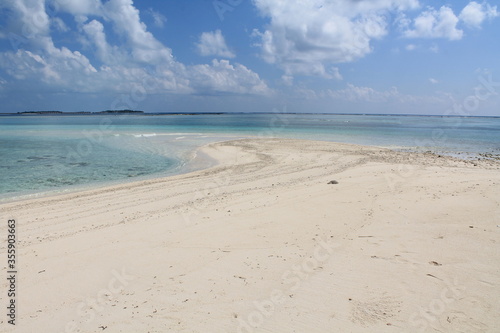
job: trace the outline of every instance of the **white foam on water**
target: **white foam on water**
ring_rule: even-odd
[[[133,136],[137,138],[142,137],[153,137],[158,135],[155,133],[144,133],[142,134],[133,134]]]

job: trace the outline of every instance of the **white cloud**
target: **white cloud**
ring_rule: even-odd
[[[412,51],[416,49],[418,47],[414,44],[409,44],[404,48],[408,51]]]
[[[464,7],[459,16],[460,20],[462,20],[467,26],[475,28],[480,28],[480,27],[484,20],[489,19],[495,18],[495,17],[499,16],[496,6],[490,6],[489,4],[485,3],[480,4],[472,0],[468,5]]]
[[[220,30],[217,30],[212,32],[203,32],[200,36],[199,41],[196,45],[200,54],[203,56],[217,56],[225,58],[234,58],[235,54],[230,50],[226,44],[225,39]]]
[[[189,76],[193,80],[194,88],[202,91],[215,92],[245,93],[262,94],[267,94],[270,92],[266,84],[260,79],[258,75],[241,64],[231,65],[228,60],[213,60],[211,65],[197,65],[192,67]]]
[[[160,43],[147,29],[145,24],[140,20],[139,11],[133,5],[132,0],[110,0],[104,4],[104,13],[106,17],[112,20],[116,31],[127,39],[128,45],[131,50],[131,54],[134,60],[140,62],[149,64],[172,63],[173,61],[172,51]]]
[[[263,16],[270,18],[270,23],[264,31],[254,30],[253,36],[260,40],[257,44],[261,49],[261,55],[266,62],[276,64],[283,69],[286,75],[314,75],[329,78],[335,78],[336,74],[329,71],[328,65],[338,63],[350,62],[363,57],[372,51],[370,43],[373,39],[379,39],[387,34],[387,14],[417,7],[419,2],[415,0],[359,0],[355,1],[347,0],[312,0],[308,1],[298,0],[279,1],[273,0],[254,0],[255,4]]]
[[[17,35],[36,41],[38,37],[47,35],[50,30],[50,26],[51,22],[45,10],[45,5],[43,0],[34,0],[32,1],[11,1],[0,4],[0,8],[5,7],[10,11],[8,17],[9,22],[3,22],[2,26],[6,23],[10,24],[9,30],[14,33],[19,32]]]
[[[342,80],[343,78],[339,71],[340,70],[336,67],[332,67],[329,72],[328,75],[338,80]]]
[[[164,25],[167,20],[167,19],[164,15],[157,11],[151,8],[150,7],[147,11],[148,14],[153,18],[153,22],[156,27],[160,28],[164,27]]]
[[[404,99],[408,99],[409,97],[401,94],[395,86],[390,89],[385,91],[378,91],[370,87],[364,87],[356,86],[352,84],[347,84],[346,88],[338,90],[325,90],[325,96],[330,97],[336,99],[340,99],[349,101],[354,102],[384,102]]]
[[[401,13],[398,13],[394,21],[394,25],[395,25],[402,31],[407,30],[411,23],[412,22],[410,18],[408,18],[404,12],[399,12]]]
[[[456,28],[459,20],[450,7],[444,6],[437,10],[430,8],[419,15],[413,22],[413,28],[409,28],[403,32],[405,36],[411,38],[445,38],[451,40],[457,40],[461,39],[463,35],[463,31]]]
[[[430,7],[412,21],[403,15],[398,18],[399,26],[402,31],[404,36],[410,38],[444,38],[450,40],[461,40],[465,32],[457,27],[462,21],[467,27],[476,28],[480,28],[482,23],[487,19],[492,19],[498,16],[497,7],[484,3],[480,4],[472,0],[464,7],[458,16],[453,11],[449,6],[443,6],[438,10]]]
[[[58,30],[63,32],[67,32],[69,29],[62,19],[58,17],[54,17],[56,18],[52,18],[52,25]]]
[[[15,53],[11,52],[0,54],[0,67],[4,67],[7,73],[11,76],[19,80],[27,80],[33,82],[41,81],[54,87],[61,88],[67,87],[70,91],[74,87],[82,88],[79,84],[82,78],[90,76],[98,71],[90,64],[87,58],[77,51],[73,52],[64,47],[60,49],[51,46],[47,51],[48,55],[41,56],[30,51],[23,50],[19,50]]]
[[[102,4],[100,0],[52,0],[51,2],[57,10],[62,12],[66,12],[75,16],[101,15],[102,11]]]
[[[432,84],[436,84],[440,82],[439,81],[433,78],[429,78],[429,80]]]
[[[106,92],[130,94],[135,88],[150,93],[184,93],[203,94],[207,93],[258,94],[269,94],[271,91],[255,72],[240,64],[230,64],[227,60],[203,65],[187,66],[175,60],[171,49],[161,43],[148,31],[146,26],[140,19],[139,11],[135,8],[131,0],[111,0],[104,2],[97,0],[52,0],[57,11],[51,15],[52,23],[59,13],[70,13],[78,24],[77,40],[84,40],[85,53],[89,52],[96,56],[93,65],[86,55],[79,51],[70,49],[64,46],[55,46],[50,33],[50,21],[45,11],[44,0],[17,0],[2,5],[12,12],[13,21],[7,23],[11,31],[25,38],[16,51],[0,52],[0,67],[12,78],[19,81],[14,85],[20,90],[28,90],[32,88],[66,92]],[[115,45],[108,40],[106,26],[111,27],[122,39],[114,39]],[[37,20],[33,20],[34,15],[38,16]]]
[[[76,22],[81,25],[85,23],[88,19],[88,17],[84,15],[75,15],[75,17],[74,17]]]
[[[83,30],[95,46],[97,55],[102,62],[109,64],[114,58],[110,52],[110,47],[107,42],[102,23],[96,20],[92,20],[92,21],[84,25],[83,26]]]

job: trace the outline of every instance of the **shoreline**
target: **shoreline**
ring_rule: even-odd
[[[215,166],[216,162],[209,156],[200,151],[204,147],[202,146],[188,153],[191,157],[181,165],[177,166],[170,170],[166,170],[160,173],[156,173],[142,176],[133,177],[133,179],[127,178],[112,180],[83,184],[78,184],[35,192],[19,193],[13,196],[9,196],[7,193],[0,195],[0,206],[3,204],[55,196],[95,190],[132,183],[138,183],[153,179],[158,179],[171,177],[190,173],[209,168]]]
[[[73,115],[78,116],[101,116],[117,115],[150,116],[167,116],[171,115],[184,116],[209,115],[245,115],[276,114],[273,112],[194,112],[196,113],[188,112],[147,112],[139,111],[141,113],[133,113],[138,111],[120,113],[107,113],[104,111],[63,111],[59,113],[52,113],[45,111],[23,111],[25,112],[0,113],[0,116],[21,116],[25,115],[30,116],[69,116]],[[405,114],[361,113],[317,113],[285,112],[281,112],[281,114],[290,115],[326,115],[337,116],[341,115],[368,116],[379,116],[383,117],[387,116],[412,117],[426,117],[449,118],[500,118],[500,116],[486,115],[464,115],[442,114]]]
[[[192,157],[183,165],[178,169],[182,169],[186,165],[190,166],[179,173],[167,174],[169,171],[147,175],[140,177],[134,177],[134,179],[125,179],[88,184],[73,185],[51,191],[36,192],[24,194],[20,194],[14,197],[10,197],[0,198],[0,205],[26,201],[57,197],[85,192],[97,192],[111,190],[125,186],[141,186],[149,184],[152,182],[168,180],[173,177],[182,176],[215,168],[227,160],[214,150],[209,148],[211,146],[226,142],[238,141],[247,139],[231,139],[227,140],[214,142],[201,146],[189,153]]]
[[[189,153],[192,157],[183,164],[174,168],[179,170],[166,170],[160,173],[156,173],[137,177],[130,179],[126,178],[85,184],[78,184],[35,192],[21,192],[12,196],[5,193],[0,196],[0,205],[8,203],[43,198],[74,193],[85,191],[90,191],[125,184],[138,183],[150,180],[166,178],[190,173],[211,168],[217,166],[217,160],[203,152],[207,147],[217,143],[259,139],[258,137],[250,136],[246,136],[241,138],[229,138],[224,140],[211,142],[198,147]],[[296,139],[275,137],[263,139],[266,140],[295,140],[328,143],[342,145],[351,145],[354,147],[365,147],[390,151],[403,154],[432,155],[440,158],[443,157],[474,164],[476,164],[482,160],[491,162],[500,161],[500,155],[489,157],[482,153],[456,152],[442,152],[438,150],[430,148],[398,146],[394,147],[375,145],[364,145],[360,144],[339,142]]]
[[[432,330],[493,332],[500,324],[498,317],[500,242],[498,219],[500,215],[500,163],[493,161],[472,162],[429,154],[395,152],[387,149],[349,144],[287,139],[243,139],[209,144],[199,150],[217,161],[216,166],[194,172],[54,196],[1,204],[4,219],[16,218],[20,240],[18,317],[19,331],[6,328],[6,332],[50,331],[66,332],[70,326],[87,333],[105,331],[284,332],[307,327],[309,332],[324,332],[330,330],[364,332],[409,332]],[[1,224],[0,232],[6,236],[7,225]]]

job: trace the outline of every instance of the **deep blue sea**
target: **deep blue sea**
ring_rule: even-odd
[[[136,180],[153,176],[178,174],[209,165],[208,159],[204,165],[193,165],[192,161],[198,147],[211,142],[249,137],[276,137],[321,140],[379,146],[400,150],[421,150],[461,156],[465,158],[482,153],[500,154],[500,118],[484,117],[452,117],[373,115],[333,115],[272,113],[268,114],[170,115],[67,115],[55,116],[22,115],[0,116],[0,200],[71,190],[76,188],[126,180]]]

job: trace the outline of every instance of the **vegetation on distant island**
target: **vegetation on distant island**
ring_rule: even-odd
[[[96,112],[81,111],[79,112],[73,112],[51,111],[30,111],[18,112],[18,114],[24,114],[28,115],[33,114],[41,115],[50,114],[143,114],[144,112],[145,111],[141,111],[131,110],[126,109],[124,110],[108,110]]]
[[[18,112],[18,114],[59,114],[64,113],[61,111],[27,111],[23,112]]]
[[[118,113],[116,114],[131,113],[135,114],[140,113],[144,113],[144,111],[126,110],[104,110],[106,111],[101,111],[96,113],[103,113],[107,114],[111,113],[113,114]]]

